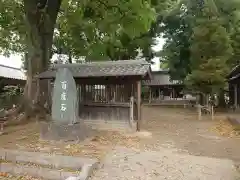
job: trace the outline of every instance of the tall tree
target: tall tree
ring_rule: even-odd
[[[54,33],[61,32],[60,36],[67,38],[63,41],[66,47],[71,47],[71,54],[80,56],[85,49],[81,47],[87,47],[88,53],[95,52],[94,50],[98,50],[98,44],[104,44],[107,38],[111,42],[120,35],[125,34],[132,38],[148,31],[155,18],[155,12],[148,0],[141,1],[139,0],[124,1],[124,0],[117,1],[101,0],[103,1],[93,0],[82,1],[76,0],[71,1],[67,0],[26,0],[20,1],[14,0],[12,1],[0,0],[0,6],[1,10],[0,19],[0,33],[2,37],[0,41],[1,50],[5,52],[27,52],[25,57],[27,66],[27,82],[25,90],[25,107],[31,111],[33,104],[33,94],[37,92],[36,97],[39,97],[39,91],[35,91],[33,87],[33,77],[37,74],[47,69],[52,52],[52,46],[53,42],[59,42],[53,40]],[[54,32],[56,25],[57,21],[58,27]],[[63,18],[62,22],[56,20]],[[46,88],[43,84],[41,87]],[[44,100],[44,97],[39,99]],[[69,34],[73,36],[68,37]]]
[[[166,39],[166,43],[163,48],[163,49],[159,54],[163,62],[167,65],[170,70],[171,77],[174,79],[179,79],[184,80],[187,75],[191,72],[190,61],[190,54],[191,37],[193,32],[192,30],[195,26],[195,20],[200,11],[201,2],[206,2],[201,0],[187,1],[183,0],[179,2],[179,6],[174,6],[177,7],[167,14],[163,24],[163,28],[164,36]],[[239,50],[238,41],[236,37],[238,26],[239,17],[240,13],[240,1],[236,0],[232,0],[226,1],[222,0],[214,1],[216,7],[218,11],[218,15],[221,20],[221,25],[226,28],[226,32],[230,34],[231,42],[233,50],[233,57]],[[233,64],[237,64],[233,62],[240,58],[234,57],[229,59],[228,63]]]
[[[171,78],[176,79],[185,80],[186,83],[196,90],[208,93],[219,88],[221,97],[223,97],[223,88],[225,81],[225,76],[228,70],[238,63],[240,48],[238,39],[239,29],[240,2],[236,0],[225,1],[223,0],[197,0],[189,1],[181,0],[174,10],[166,16],[163,27],[166,43],[160,53],[161,59],[170,71]]]
[[[225,79],[228,72],[228,67],[227,63],[229,58],[231,57],[232,51],[230,39],[226,29],[223,25],[217,8],[213,0],[205,0],[202,8],[198,15],[196,16],[195,25],[192,36],[190,49],[191,55],[191,59],[190,63],[191,69],[191,73],[187,77],[187,84],[193,89],[205,94],[210,94],[215,93],[224,88],[225,84]]]
[[[163,25],[162,27],[164,36],[163,37],[167,40],[162,49],[158,54],[162,62],[169,68],[171,77],[173,79],[180,80],[184,80],[187,75],[191,70],[190,66],[190,38],[192,34],[193,22],[193,18],[198,9],[196,0],[190,1],[186,1],[182,0],[177,3],[170,13],[168,13],[164,19]]]
[[[56,0],[52,1],[46,0],[23,0],[24,7],[26,27],[27,32],[26,37],[26,43],[27,54],[26,59],[28,63],[27,72],[27,78],[25,94],[25,109],[28,115],[32,111],[33,107],[30,106],[35,104],[33,100],[37,101],[42,100],[42,102],[46,101],[46,93],[43,92],[47,90],[46,89],[46,85],[42,85],[37,87],[37,92],[33,86],[33,78],[36,74],[40,73],[48,68],[48,66],[51,55],[52,46],[54,30],[58,13],[61,5],[61,0]],[[34,92],[38,93],[33,97]],[[40,96],[40,87],[42,92]]]

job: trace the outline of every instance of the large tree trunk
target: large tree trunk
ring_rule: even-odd
[[[26,36],[27,44],[27,49],[28,55],[26,60],[27,62],[27,80],[24,95],[24,102],[25,100],[24,106],[27,116],[32,115],[33,110],[35,105],[39,105],[43,107],[44,104],[47,100],[47,85],[41,84],[34,77],[38,74],[46,70],[48,67],[50,60],[53,38],[54,27],[56,22],[57,15],[61,4],[61,0],[24,0],[24,8],[26,17],[27,33],[27,38]]]

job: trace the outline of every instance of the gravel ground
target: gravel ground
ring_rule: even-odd
[[[185,152],[192,155],[201,156],[213,157],[218,158],[230,159],[236,162],[240,162],[240,157],[239,153],[240,145],[240,137],[226,137],[218,135],[219,134],[211,129],[217,125],[219,121],[226,118],[226,114],[220,114],[216,116],[214,121],[211,120],[211,117],[201,119],[201,121],[197,120],[197,115],[192,112],[182,109],[158,108],[151,108],[145,107],[143,110],[143,117],[144,123],[142,127],[153,134],[151,139],[146,141],[145,144],[153,147],[156,151],[158,147],[162,147],[165,143],[168,148],[170,144],[170,146],[175,148],[182,152]]]
[[[236,163],[239,163],[240,159],[239,153],[240,145],[240,139],[236,137],[233,138],[223,137],[209,130],[221,119],[225,116],[217,116],[215,121],[205,118],[199,122],[195,113],[180,109],[156,108],[144,107],[143,112],[143,122],[142,129],[152,133],[145,133],[148,137],[142,139],[139,148],[129,148],[117,147],[112,153],[108,153],[101,169],[94,174],[91,180],[97,180],[99,179],[110,180],[114,179],[119,180],[129,180],[133,179],[140,180],[210,180],[237,180],[240,176],[236,169]],[[144,136],[144,132],[140,135]]]
[[[238,174],[237,173],[234,164],[231,160],[211,158],[207,157],[202,157],[176,153],[174,149],[168,149],[164,148],[160,151],[137,151],[120,147],[117,147],[112,153],[107,156],[104,162],[104,166],[95,174],[91,180],[98,180],[102,179],[107,180],[114,180],[112,179],[121,180],[211,180],[236,180]]]
[[[194,112],[181,109],[174,109],[158,107],[144,107],[142,114],[143,123],[142,124],[142,130],[149,133],[137,133],[133,135],[120,134],[112,132],[102,132],[95,138],[82,144],[62,144],[39,142],[38,131],[36,124],[32,123],[25,126],[11,127],[7,128],[8,132],[6,135],[0,136],[0,147],[26,150],[50,152],[75,156],[85,156],[96,157],[103,160],[104,164],[94,175],[91,180],[98,180],[102,179],[106,180],[121,179],[127,180],[130,179],[159,180],[163,179],[170,180],[198,180],[210,179],[213,180],[239,180],[235,177],[237,174],[233,165],[240,162],[239,150],[240,148],[240,139],[237,137],[223,137],[209,130],[219,122],[218,120],[225,117],[219,114],[214,122],[209,118],[204,118],[200,121],[197,120],[197,116]],[[11,180],[16,178],[6,178]]]

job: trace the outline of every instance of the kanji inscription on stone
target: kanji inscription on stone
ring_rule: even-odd
[[[54,84],[52,102],[52,119],[54,122],[68,124],[72,124],[76,122],[77,120],[78,115],[77,102],[77,91],[76,84],[71,72],[68,68],[58,68],[57,71],[55,80]]]

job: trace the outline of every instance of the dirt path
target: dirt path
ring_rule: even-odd
[[[92,178],[92,180],[97,180],[102,179],[106,180],[121,179],[126,180],[130,179],[147,180],[198,180],[210,179],[213,180],[236,180],[237,173],[234,164],[240,162],[239,148],[240,149],[240,138],[229,138],[220,136],[209,130],[218,122],[208,119],[204,119],[200,121],[196,120],[196,116],[193,112],[182,109],[176,109],[153,107],[144,107],[142,114],[143,124],[141,129],[151,133],[151,136],[144,137],[135,135],[103,131],[99,131],[93,139],[82,142],[71,144],[60,142],[47,142],[39,140],[39,128],[37,123],[30,123],[23,125],[7,127],[5,135],[0,136],[0,147],[4,148],[19,149],[29,151],[37,151],[75,156],[81,156],[94,157],[104,161],[104,166],[98,170]]]
[[[176,153],[170,149],[164,148],[160,151],[136,151],[125,148],[117,147],[114,151],[106,157],[103,168],[102,168],[93,176],[92,180],[100,180],[98,179],[111,180],[115,179],[118,180],[211,180],[236,180],[237,174],[234,168],[232,160],[211,158],[207,157],[195,156],[184,154]]]
[[[240,157],[239,153],[240,145],[240,138],[231,138],[219,136],[214,132],[210,130],[220,119],[226,117],[217,117],[215,121],[209,119],[205,119],[200,121],[196,119],[196,115],[186,110],[181,109],[159,108],[151,108],[145,107],[143,110],[143,115],[144,123],[143,128],[153,133],[153,137],[150,142],[148,142],[149,145],[153,145],[157,148],[158,144],[161,148],[164,144],[168,144],[172,147],[180,150],[178,151],[186,152],[192,155],[212,157],[219,158],[224,158],[229,159],[240,162]]]
[[[143,111],[143,117],[144,123],[141,127],[147,131],[152,132],[152,136],[141,140],[140,147],[139,149],[132,149],[120,147],[116,147],[114,151],[106,156],[103,167],[95,173],[91,180],[105,179],[106,180],[116,179],[123,180],[133,179],[144,180],[195,180],[199,179],[226,180],[235,180],[239,177],[239,173],[236,170],[235,164],[240,160],[239,152],[240,146],[240,139],[234,138],[227,138],[219,136],[209,131],[216,121],[204,120],[200,121],[196,120],[196,115],[190,112],[187,112],[182,109],[154,108],[145,107]]]

